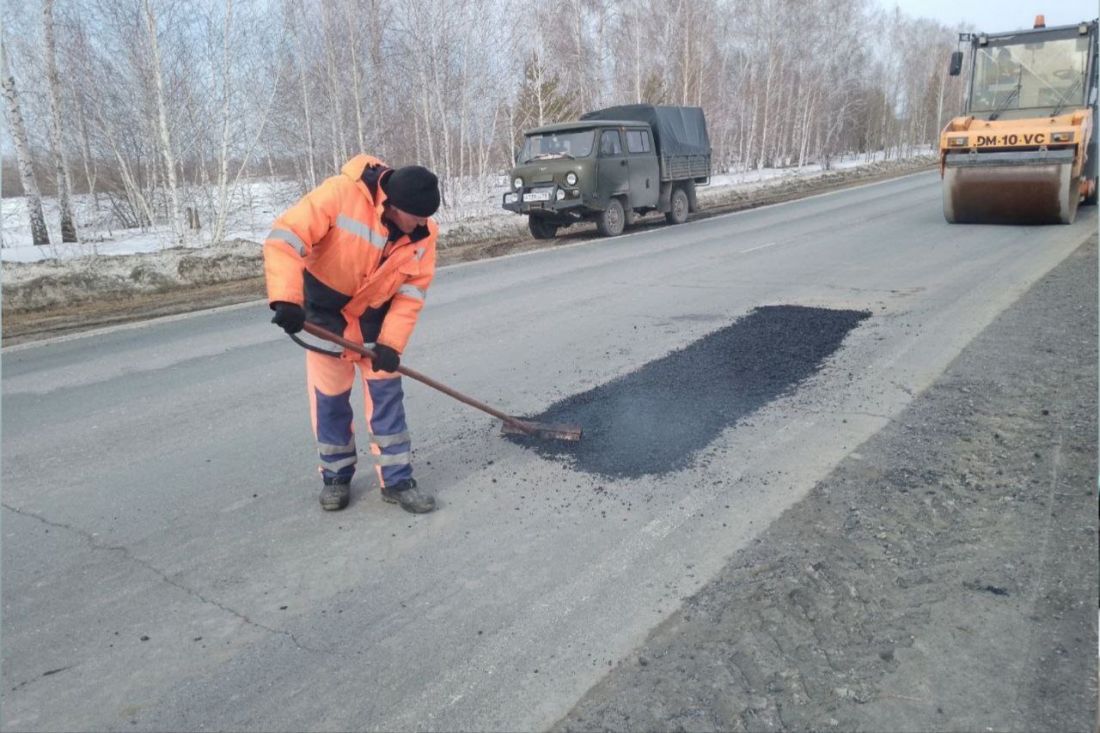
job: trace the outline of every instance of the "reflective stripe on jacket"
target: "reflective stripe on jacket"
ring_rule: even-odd
[[[365,170],[377,167],[382,176],[389,170],[381,160],[360,154],[343,166],[341,174],[330,178],[277,218],[264,244],[264,268],[269,302],[282,301],[304,305],[309,320],[359,343],[377,342],[403,352],[415,325],[434,274],[438,228],[431,218],[425,227],[389,242],[389,230],[381,218],[386,196],[380,184],[370,187],[362,180]],[[358,359],[355,353],[344,351],[345,358]]]

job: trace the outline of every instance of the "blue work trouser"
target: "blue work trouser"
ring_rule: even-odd
[[[391,486],[412,476],[411,443],[404,412],[402,383],[399,375],[370,369],[370,361],[352,361],[309,351],[305,357],[312,422],[320,459],[319,470],[326,481],[350,481],[356,469],[357,454],[354,436],[353,413],[350,400],[357,365],[362,378],[368,436],[377,476],[382,485]]]

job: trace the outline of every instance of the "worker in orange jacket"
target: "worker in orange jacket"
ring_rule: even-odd
[[[313,429],[317,441],[323,485],[319,499],[323,510],[340,510],[347,506],[357,457],[350,397],[357,366],[362,377],[368,435],[383,499],[416,514],[435,509],[435,497],[418,486],[412,475],[411,442],[405,417],[401,380],[396,370],[419,315],[434,274],[438,228],[431,217],[439,207],[440,195],[436,176],[420,165],[392,169],[377,158],[360,154],[344,165],[340,174],[325,181],[277,219],[264,244],[264,266],[269,304],[275,313],[272,321],[307,348],[306,371]],[[372,349],[377,357],[372,361],[301,331],[306,320]]]

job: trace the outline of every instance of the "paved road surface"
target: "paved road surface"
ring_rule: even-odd
[[[2,541],[3,726],[13,730],[270,730],[541,729],[551,724],[679,605],[855,447],[889,423],[985,325],[1097,228],[1096,210],[1084,210],[1076,225],[1036,228],[947,226],[941,217],[937,176],[922,174],[788,204],[440,271],[406,360],[410,365],[516,413],[536,414],[555,402],[628,374],[741,318],[760,305],[794,305],[871,311],[817,376],[723,432],[679,471],[622,480],[588,474],[499,438],[494,421],[410,382],[406,387],[419,481],[439,491],[440,512],[417,518],[381,501],[363,469],[349,510],[336,515],[319,511],[301,354],[269,323],[264,306],[239,308],[3,352]]]

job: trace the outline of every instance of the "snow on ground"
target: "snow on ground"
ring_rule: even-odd
[[[167,224],[145,229],[119,229],[113,226],[112,204],[107,196],[74,196],[74,209],[81,243],[61,243],[58,206],[56,199],[46,198],[42,201],[52,244],[44,246],[33,246],[26,198],[6,198],[0,201],[0,257],[5,263],[76,259],[99,255],[125,255],[162,252],[172,245],[174,235]],[[262,242],[276,216],[296,202],[304,192],[296,182],[258,180],[238,187],[229,203],[224,240],[243,239]],[[481,231],[476,225],[484,221],[516,216],[500,208],[501,199],[506,190],[507,176],[493,176],[490,180],[476,181],[462,179],[453,182],[445,194],[455,204],[445,206],[436,217],[442,229],[458,230],[467,242],[470,230]],[[203,192],[190,189],[183,192],[181,209],[193,204],[201,213],[202,228],[185,232],[185,248],[201,249],[210,245],[212,212],[217,207]],[[165,213],[161,204],[155,207],[159,215]]]
[[[225,236],[218,244],[209,242],[210,222],[203,218],[203,228],[188,232],[184,247],[168,247],[173,235],[167,226],[144,229],[113,229],[110,202],[102,194],[97,201],[88,195],[74,197],[78,231],[84,241],[74,244],[60,244],[56,199],[44,199],[44,207],[53,245],[38,247],[32,244],[25,198],[9,198],[0,200],[0,255],[4,308],[42,308],[95,292],[148,292],[176,285],[205,285],[261,275],[261,245],[274,218],[299,198],[303,192],[294,182],[257,180],[238,187],[230,203]],[[507,176],[493,176],[491,181],[462,180],[454,182],[444,194],[450,203],[439,212],[440,248],[525,234],[526,219],[505,210],[499,205],[507,187]],[[798,168],[749,170],[713,175],[710,185],[698,191],[702,204],[736,191],[747,192],[823,175],[825,171],[818,164]],[[836,158],[830,167],[832,171],[843,171],[882,162],[883,154]],[[187,191],[183,197],[205,213],[213,210],[213,203],[205,194]]]

